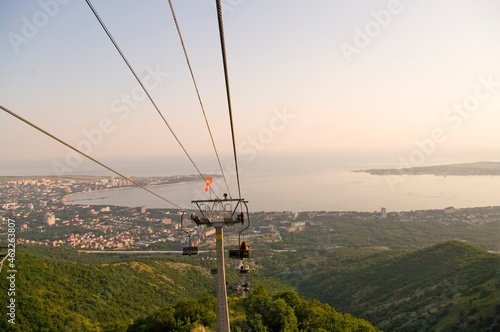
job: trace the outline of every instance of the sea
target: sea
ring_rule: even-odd
[[[380,211],[383,206],[388,212],[437,209],[496,206],[500,206],[500,176],[441,176],[429,175],[383,176],[353,171],[374,168],[397,168],[398,164],[368,163],[358,159],[342,163],[336,159],[289,155],[277,157],[267,156],[253,160],[240,162],[240,186],[242,198],[246,199],[251,212],[294,211],[360,211],[369,212]],[[67,200],[66,204],[101,205],[114,205],[134,207],[143,206],[150,208],[171,208],[173,207],[140,188],[135,187],[71,195]],[[214,198],[213,194],[205,192],[206,183],[200,177],[200,181],[180,184],[151,187],[151,190],[184,208],[193,208],[192,200],[209,199]],[[131,167],[129,171],[136,176],[163,176],[193,174],[189,166],[168,168],[163,165],[153,166],[150,162],[147,167]],[[227,188],[222,178],[214,178],[211,187],[220,198],[225,192],[235,199],[239,196],[235,172],[226,172]],[[212,164],[206,173],[221,173]]]

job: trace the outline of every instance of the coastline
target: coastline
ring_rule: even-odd
[[[353,211],[372,212],[384,207],[389,211],[402,211],[440,209],[451,206],[458,208],[498,206],[498,189],[500,185],[500,176],[492,177],[467,176],[463,177],[449,176],[445,178],[428,175],[421,177],[406,177],[396,184],[395,190],[391,190],[385,179],[372,175],[364,175],[343,170],[327,173],[312,173],[304,178],[302,185],[298,190],[294,184],[295,176],[270,174],[263,177],[251,185],[245,186],[245,198],[251,201],[251,211]],[[59,198],[66,194],[65,205],[115,205],[133,207],[145,205],[149,208],[163,208],[167,206],[162,202],[157,202],[152,195],[142,191],[132,191],[130,186],[110,189],[127,189],[123,191],[99,193],[95,190],[84,196],[71,196],[89,188],[85,186],[74,187],[72,194],[61,192]],[[184,202],[181,206],[188,208],[193,199],[203,199],[205,183],[192,178],[178,180],[184,182],[183,186],[172,186],[155,189],[178,202]],[[106,188],[93,186],[93,189]],[[250,182],[251,176],[246,181]]]
[[[102,189],[92,191],[84,192],[77,192],[68,194],[61,198],[61,202],[65,205],[74,205],[79,203],[68,203],[67,201],[71,196],[90,193],[94,193],[112,191],[127,189],[139,188],[135,185],[131,185],[129,186],[125,186],[116,188],[112,188]],[[147,188],[158,187],[167,186],[171,186],[189,183],[203,182],[203,180],[195,180],[191,181],[185,181],[173,183],[170,183],[158,184],[144,186]]]
[[[500,162],[478,162],[474,163],[465,163],[442,165],[428,166],[393,169],[376,169],[354,170],[351,172],[359,172],[368,173],[372,175],[400,175],[398,176],[407,175],[424,175],[447,176],[500,176]]]

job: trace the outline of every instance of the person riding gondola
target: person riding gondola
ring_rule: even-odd
[[[246,266],[242,265],[239,268],[240,274],[246,274],[250,273],[250,268]]]

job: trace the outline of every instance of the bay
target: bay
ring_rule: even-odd
[[[490,206],[500,205],[500,176],[454,176],[414,175],[389,179],[385,176],[373,175],[367,173],[353,172],[351,170],[372,168],[373,165],[317,166],[313,168],[309,167],[303,169],[274,167],[248,169],[241,171],[241,183],[242,197],[249,201],[250,211],[364,211],[368,212],[379,211],[383,206],[389,211],[400,211],[440,209],[451,206],[458,208]],[[149,208],[172,208],[168,204],[139,188],[123,189],[72,195],[67,201],[68,204],[138,206],[145,206]],[[150,188],[156,193],[185,208],[193,208],[192,200],[214,198],[204,192],[205,183],[202,181],[175,185],[160,186]],[[226,191],[223,179],[215,179],[211,187],[221,196]],[[228,180],[232,198],[238,197],[237,185],[234,176]],[[395,185],[391,185],[395,180],[399,181]]]

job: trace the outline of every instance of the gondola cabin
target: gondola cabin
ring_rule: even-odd
[[[244,265],[240,266],[239,270],[240,274],[249,274],[250,272],[250,268],[246,266],[242,266]]]
[[[249,258],[250,250],[247,245],[245,241],[243,241],[239,249],[233,249],[229,250],[229,257],[232,258],[241,260]]]
[[[197,255],[198,253],[198,246],[186,246],[188,247],[183,247],[183,250],[182,255],[189,255],[189,256],[193,255]]]
[[[229,257],[232,258],[241,260],[247,258],[249,258],[249,251],[243,251],[239,249],[233,249],[229,250]]]

